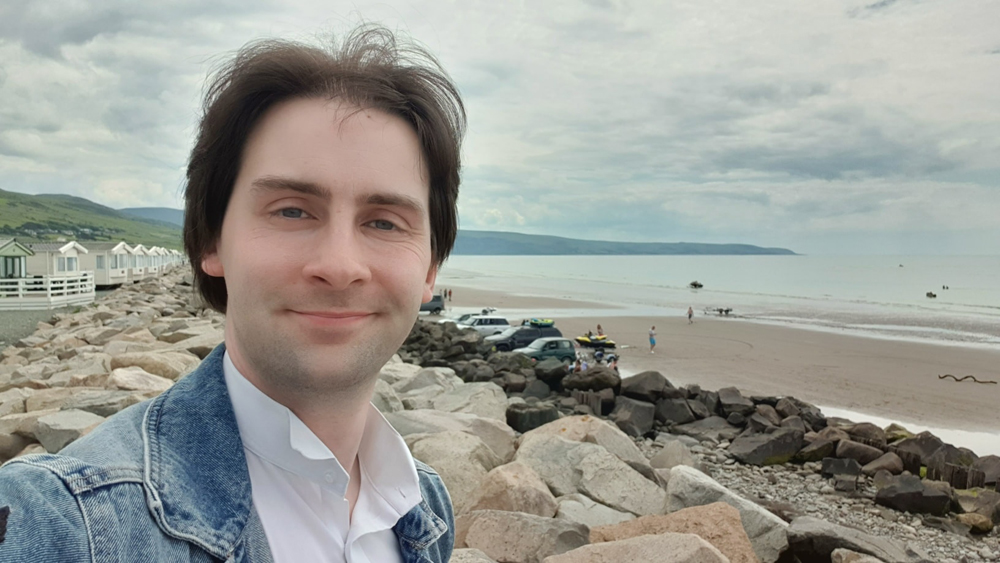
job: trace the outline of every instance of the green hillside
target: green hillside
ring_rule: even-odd
[[[782,248],[768,248],[744,244],[676,243],[643,243],[570,239],[562,237],[503,232],[461,230],[458,234],[453,254],[463,255],[795,255],[793,251]]]
[[[123,240],[131,244],[141,243],[147,246],[159,246],[176,249],[182,249],[180,228],[170,223],[131,216],[80,197],[52,194],[32,195],[0,190],[0,237],[15,237],[26,242],[52,240],[62,237],[82,241],[114,241]]]

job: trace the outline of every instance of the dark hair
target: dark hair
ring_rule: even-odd
[[[432,255],[439,266],[450,254],[457,232],[457,201],[460,178],[460,146],[465,128],[465,110],[458,91],[435,57],[422,48],[411,44],[400,44],[392,33],[383,27],[366,25],[348,34],[341,44],[322,48],[282,40],[264,40],[248,44],[211,76],[205,94],[204,111],[188,166],[185,194],[184,246],[194,271],[195,286],[209,306],[224,313],[228,302],[225,280],[207,275],[201,268],[202,258],[217,247],[225,214],[241,164],[245,144],[257,122],[273,105],[289,99],[318,97],[339,98],[363,108],[379,110],[400,117],[412,126],[418,137],[429,176],[429,207]]]

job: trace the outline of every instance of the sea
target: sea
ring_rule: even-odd
[[[451,285],[499,290],[519,294],[593,301],[624,308],[616,316],[679,315],[692,306],[698,314],[714,314],[717,309],[731,309],[730,316],[748,321],[872,337],[994,349],[1000,350],[1000,256],[505,256],[451,256],[438,276],[438,288]],[[607,311],[578,311],[575,316],[587,316]],[[703,285],[699,290],[689,288],[696,281]]]
[[[450,257],[438,276],[437,287],[465,287],[498,290],[513,294],[570,299],[616,306],[615,316],[682,316],[690,305],[700,314],[717,314],[716,309],[731,309],[730,319],[876,338],[1000,350],[1000,256],[493,256],[456,256]],[[972,449],[980,455],[1000,455],[1000,438],[994,433],[929,427],[903,420],[913,432],[929,430],[946,441]],[[890,421],[872,413],[861,413],[820,405],[825,414],[886,426]],[[606,309],[533,310],[537,316],[607,316]],[[695,280],[703,286],[697,290],[689,286]]]

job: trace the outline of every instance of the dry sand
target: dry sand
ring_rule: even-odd
[[[651,369],[659,370],[676,385],[696,383],[709,390],[733,385],[750,395],[791,395],[818,405],[855,411],[893,420],[914,422],[927,426],[976,431],[997,432],[1000,442],[1000,386],[938,379],[939,374],[973,375],[982,380],[1000,380],[1000,351],[983,349],[878,339],[761,324],[732,319],[707,317],[697,311],[691,325],[681,311],[674,317],[615,317],[615,308],[568,299],[520,296],[475,289],[455,288],[452,306],[477,307],[487,304],[503,309],[607,309],[607,314],[596,317],[556,317],[556,325],[570,339],[601,324],[605,332],[618,343],[622,369],[632,374]],[[649,354],[648,329],[654,324],[658,333],[656,354]]]

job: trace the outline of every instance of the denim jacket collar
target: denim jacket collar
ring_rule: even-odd
[[[232,560],[239,551],[248,523],[260,528],[260,522],[254,511],[249,473],[237,423],[223,375],[224,343],[208,355],[197,369],[152,401],[145,414],[142,428],[144,448],[144,479],[148,505],[159,527],[168,535],[192,542],[219,559]],[[405,561],[430,561],[421,553],[449,531],[448,524],[434,512],[426,501],[411,509],[393,528],[400,541]]]

